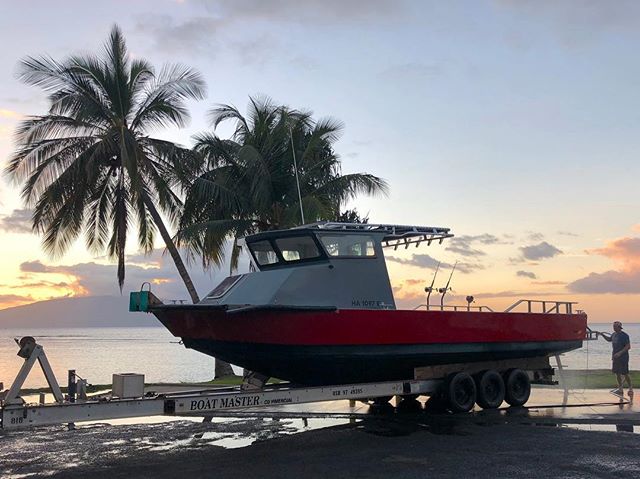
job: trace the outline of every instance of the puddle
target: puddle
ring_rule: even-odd
[[[212,423],[222,425],[221,429],[234,429],[233,431],[221,430],[209,430],[196,433],[188,437],[178,438],[160,444],[157,439],[143,438],[136,441],[138,446],[157,452],[189,448],[199,448],[209,446],[215,446],[230,449],[246,447],[257,442],[295,434],[307,431],[322,429],[357,422],[353,419],[335,418],[300,418],[293,419],[261,418],[248,430],[246,426],[247,421],[243,419],[225,418],[213,418]],[[115,445],[127,441],[112,441],[103,445]],[[234,422],[238,427],[233,427]]]
[[[631,424],[561,424],[557,426],[566,428],[587,431],[597,431],[616,432],[631,433],[640,434],[640,426],[635,426]]]

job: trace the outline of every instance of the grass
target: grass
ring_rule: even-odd
[[[609,370],[597,369],[599,370],[565,370],[564,375],[569,387],[583,389],[610,389],[617,388],[617,383],[616,376]],[[640,388],[640,371],[630,371],[632,383]],[[555,379],[560,381],[560,375],[556,369]]]
[[[188,383],[145,383],[145,388],[151,388],[155,386],[191,386],[195,387],[202,386],[209,386],[213,385],[220,386],[237,386],[242,384],[243,378],[242,376],[231,375],[204,382]],[[112,386],[111,384],[91,384],[87,386],[87,393],[93,393],[111,390]],[[23,388],[20,392],[24,395],[28,394],[51,393],[50,389],[46,386],[41,388]],[[268,382],[268,384],[278,384],[283,381],[272,377]],[[67,386],[61,388],[62,393],[67,393]]]

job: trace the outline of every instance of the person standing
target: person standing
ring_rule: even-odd
[[[616,320],[613,324],[613,333],[609,335],[605,333],[599,333],[605,340],[612,343],[612,372],[616,375],[618,388],[615,392],[621,396],[623,393],[623,382],[626,381],[628,386],[628,395],[633,397],[633,391],[631,379],[629,373],[629,361],[630,339],[627,333],[623,331],[622,323]]]

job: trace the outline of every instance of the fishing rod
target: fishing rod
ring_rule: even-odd
[[[441,306],[441,310],[444,310],[444,298],[446,294],[446,292],[450,289],[449,286],[453,275],[457,265],[457,261],[456,261],[450,275],[447,283],[445,287],[438,290],[441,295],[441,302],[440,300]]]
[[[427,292],[427,299],[426,306],[428,311],[430,308],[430,296],[432,292],[439,269],[441,263],[439,262],[435,271],[432,281],[431,285],[427,287],[425,287],[425,292]]]

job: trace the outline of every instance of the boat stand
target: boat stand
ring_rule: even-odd
[[[34,338],[27,336],[16,342],[20,348],[17,355],[25,359],[22,366],[9,390],[4,394],[0,393],[0,400],[5,405],[21,405],[25,402],[19,395],[21,389],[31,370],[37,361],[38,361],[56,402],[61,404],[65,401],[59,385],[50,365],[42,346],[37,344]]]

